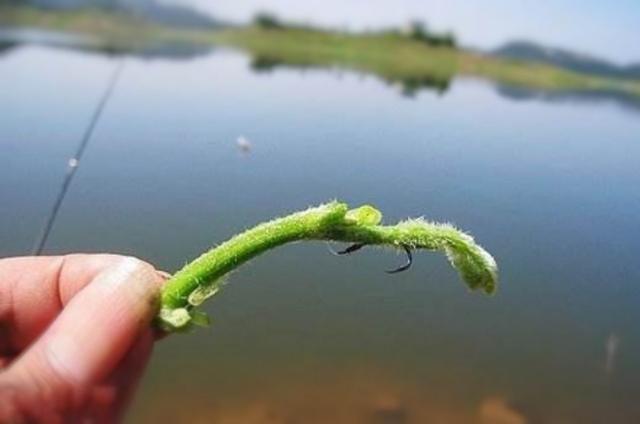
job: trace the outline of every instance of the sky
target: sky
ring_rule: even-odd
[[[220,18],[241,22],[247,22],[255,12],[261,10],[273,12],[281,18],[341,28],[360,29],[402,24],[411,19],[424,20],[433,30],[452,30],[465,47],[493,48],[509,40],[526,39],[540,42],[548,45],[568,48],[607,59],[619,63],[640,62],[640,0],[422,0],[232,0],[222,1],[200,0],[171,0],[175,3],[193,5]]]

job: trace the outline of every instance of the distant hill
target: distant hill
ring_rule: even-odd
[[[143,17],[154,22],[168,25],[184,27],[217,27],[223,24],[209,15],[186,6],[176,5],[154,0],[0,0],[0,4],[5,3],[17,5],[24,5],[50,9],[76,9],[89,7],[122,12]]]
[[[577,72],[607,77],[634,79],[640,79],[640,63],[627,66],[619,66],[611,63],[605,60],[563,49],[547,47],[534,43],[526,41],[515,41],[506,44],[495,50],[489,53],[495,56],[514,59],[540,62],[549,64]]]

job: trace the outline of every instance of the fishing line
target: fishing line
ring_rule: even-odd
[[[32,249],[31,253],[36,256],[40,255],[45,246],[67,192],[80,163],[80,161],[92,137],[95,128],[100,119],[105,107],[113,93],[124,66],[124,60],[121,60],[114,69],[108,81],[107,87],[96,108],[81,139],[74,155],[68,161],[65,175],[61,187],[50,211],[41,232]]]

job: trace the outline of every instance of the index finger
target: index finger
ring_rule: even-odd
[[[0,355],[13,355],[23,350],[41,334],[74,296],[100,273],[121,261],[124,256],[105,254],[75,254],[74,255],[43,257],[19,257],[0,260]]]

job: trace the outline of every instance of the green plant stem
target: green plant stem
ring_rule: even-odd
[[[475,243],[471,237],[447,224],[430,223],[422,219],[408,220],[392,226],[378,225],[381,220],[381,213],[369,205],[350,210],[345,203],[335,201],[261,224],[238,235],[205,253],[178,272],[166,283],[161,296],[161,310],[158,320],[159,325],[169,331],[179,330],[201,321],[202,315],[195,309],[200,303],[218,291],[223,277],[244,263],[266,251],[287,243],[305,240],[323,240],[387,246],[398,248],[437,250],[445,251],[451,262],[471,289],[481,289],[490,294],[494,292],[497,282],[497,268],[492,256]]]

